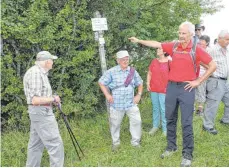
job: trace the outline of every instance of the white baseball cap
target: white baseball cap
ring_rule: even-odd
[[[42,51],[38,53],[36,57],[37,62],[38,61],[42,61],[50,59],[57,59],[58,57],[54,55],[53,56],[50,52],[46,51]]]
[[[116,55],[117,58],[123,58],[127,56],[129,57],[129,53],[125,50],[122,50],[116,53]]]

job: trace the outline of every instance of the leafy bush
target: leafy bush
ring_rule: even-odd
[[[3,49],[1,53],[2,85],[1,84],[2,126],[3,130],[7,127],[14,129],[22,129],[27,128],[29,122],[22,81],[26,70],[32,66],[37,53],[42,50],[47,50],[59,57],[54,64],[54,68],[50,73],[50,79],[53,90],[61,96],[63,103],[63,108],[66,113],[73,116],[93,116],[104,108],[104,98],[98,87],[97,82],[101,74],[97,43],[94,39],[94,34],[91,28],[91,19],[96,11],[100,11],[103,17],[107,17],[109,30],[105,32],[104,36],[106,41],[106,56],[108,68],[112,67],[115,63],[114,54],[119,50],[125,48],[133,54],[133,64],[145,80],[146,71],[152,57],[154,57],[153,50],[133,44],[128,41],[128,37],[132,36],[136,36],[143,39],[153,39],[161,41],[171,40],[175,38],[178,25],[183,21],[188,20],[198,23],[201,13],[212,13],[219,9],[218,0],[211,0],[211,3],[202,3],[206,0],[194,1],[186,1],[182,0],[168,1],[147,0],[143,1],[135,0],[128,1],[118,0],[114,1],[106,0],[37,0],[2,0],[2,21],[1,19]]]

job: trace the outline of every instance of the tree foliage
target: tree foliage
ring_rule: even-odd
[[[143,39],[153,39],[161,41],[173,40],[177,35],[176,33],[178,25],[183,21],[188,20],[197,24],[202,13],[213,13],[220,9],[220,0],[211,0],[211,3],[206,3],[206,0],[146,0],[142,1],[136,0],[131,0],[127,1],[121,0],[15,0],[2,0],[2,11],[1,29],[3,44],[3,50],[1,54],[2,83],[1,92],[2,116],[2,126],[8,126],[11,128],[25,128],[28,124],[27,108],[23,88],[22,79],[27,69],[33,65],[37,52],[43,50],[47,50],[59,57],[50,73],[51,84],[53,88],[62,98],[64,112],[76,116],[82,116],[93,115],[103,110],[104,99],[97,84],[98,79],[101,75],[99,57],[97,43],[94,39],[94,34],[91,28],[91,20],[95,11],[99,11],[108,21],[108,26],[109,30],[105,32],[104,36],[106,41],[106,54],[109,68],[115,64],[115,60],[113,56],[119,49],[126,48],[133,54],[133,62],[144,79],[145,73],[150,61],[154,56],[154,51],[150,49],[132,44],[128,43],[128,37],[132,36],[136,36]]]

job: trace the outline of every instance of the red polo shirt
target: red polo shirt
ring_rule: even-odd
[[[163,51],[168,53],[172,58],[172,61],[170,61],[169,66],[170,64],[169,80],[172,81],[178,82],[191,81],[196,79],[196,73],[194,69],[194,67],[191,56],[192,55],[188,54],[176,53],[175,51],[173,55],[173,48],[175,42],[170,42],[168,43],[162,43],[162,47]],[[212,59],[210,55],[199,46],[197,46],[196,49],[196,67],[198,67],[201,61],[202,62],[205,64],[209,64],[210,63]],[[190,52],[192,48],[192,42],[191,40],[187,47],[183,49],[181,45],[182,44],[178,44],[176,51],[180,51],[181,52],[183,51],[187,53],[191,53]]]

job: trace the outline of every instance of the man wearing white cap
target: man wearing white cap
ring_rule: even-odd
[[[48,77],[48,72],[52,67],[54,59],[57,59],[57,56],[52,55],[47,51],[42,51],[37,54],[35,65],[26,71],[23,81],[24,87],[24,91],[26,96],[28,107],[29,116],[31,121],[30,130],[30,137],[28,145],[28,153],[26,165],[28,167],[40,167],[41,159],[44,147],[46,148],[49,154],[50,158],[50,167],[63,167],[64,159],[64,149],[62,140],[59,132],[57,123],[55,117],[53,113],[52,105],[60,103],[60,97],[52,94],[52,89],[49,82]]]
[[[116,56],[118,65],[108,70],[99,80],[99,84],[101,89],[110,105],[110,128],[112,139],[112,149],[113,151],[117,150],[120,145],[120,128],[122,120],[125,114],[129,117],[130,127],[130,132],[132,137],[131,142],[132,146],[136,147],[140,147],[141,131],[141,118],[139,109],[137,105],[141,98],[143,87],[143,81],[136,70],[135,70],[129,66],[129,53],[125,50],[117,52]],[[135,97],[134,95],[134,89],[137,85],[138,91]],[[111,95],[107,87],[111,90]]]

